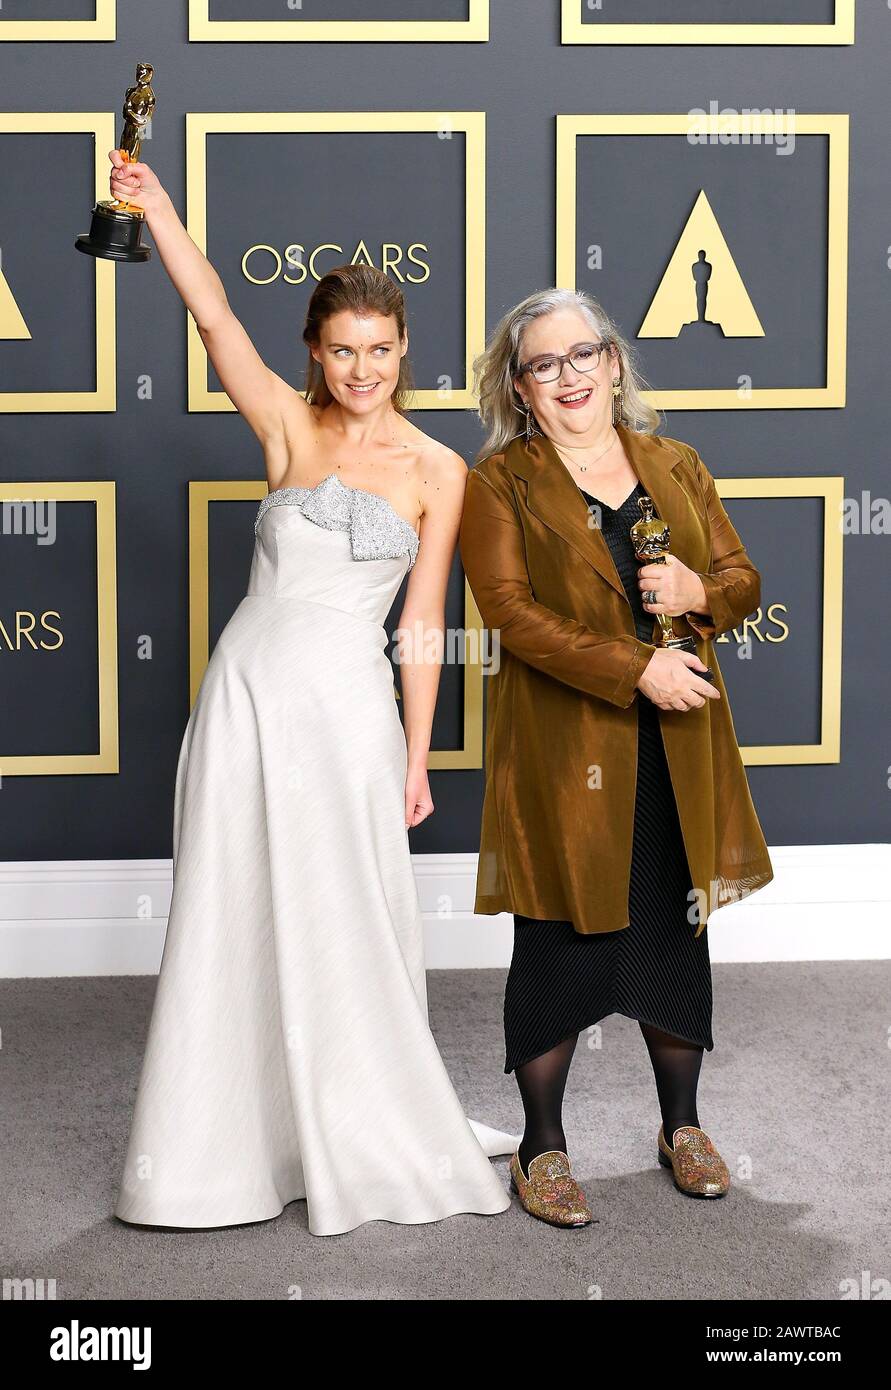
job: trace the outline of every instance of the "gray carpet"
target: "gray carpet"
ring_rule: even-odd
[[[891,1180],[888,1139],[891,1086],[888,1003],[891,963],[861,962],[715,966],[714,1051],[703,1059],[699,1115],[730,1166],[734,1182],[726,1198],[704,1202],[681,1195],[655,1157],[659,1114],[648,1057],[636,1022],[615,1015],[604,1021],[599,1049],[582,1034],[570,1074],[566,1111],[569,1152],[594,1211],[595,1224],[577,1231],[560,1231],[532,1219],[517,1204],[495,1217],[463,1215],[419,1227],[376,1222],[335,1238],[308,1234],[304,1202],[293,1203],[274,1221],[210,1232],[163,1232],[127,1227],[111,1215],[155,982],[151,977],[0,981],[2,1133],[0,1277],[55,1278],[57,1298],[128,1299],[525,1299],[833,1299],[891,1273]],[[501,1026],[502,971],[430,972],[431,1024],[467,1114],[516,1133],[523,1125],[513,1076],[504,1076]],[[496,1169],[507,1186],[507,1159],[498,1159]]]

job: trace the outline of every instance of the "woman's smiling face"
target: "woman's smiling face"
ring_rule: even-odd
[[[597,436],[609,421],[612,404],[611,390],[614,378],[619,376],[616,350],[613,346],[609,352],[602,353],[598,365],[590,372],[576,370],[568,361],[563,363],[560,378],[542,383],[529,371],[515,378],[515,384],[522,397],[529,404],[542,431],[549,437],[567,441],[579,436]],[[599,340],[597,332],[582,312],[571,309],[560,309],[536,319],[524,330],[520,356],[521,364],[552,355],[564,355]]]
[[[322,323],[320,343],[312,348],[312,354],[322,367],[328,387],[333,397],[342,405],[353,412],[369,410],[392,396],[398,382],[402,358],[407,350],[407,337],[400,343],[395,317],[372,314],[364,317],[346,309],[330,316]]]

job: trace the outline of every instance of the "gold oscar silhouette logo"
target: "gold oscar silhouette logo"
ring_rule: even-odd
[[[0,341],[7,340],[30,340],[32,336],[23,317],[1,268],[0,269]]]
[[[705,192],[701,190],[650,305],[638,334],[640,338],[677,338],[683,328],[694,325],[720,327],[724,337],[764,337],[764,330]]]

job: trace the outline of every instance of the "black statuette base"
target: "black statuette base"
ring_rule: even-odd
[[[666,648],[687,652],[695,656],[697,656],[695,639],[689,636],[668,639],[664,644]],[[714,673],[707,667],[705,670],[692,672],[702,679],[714,683]]]
[[[100,258],[136,262],[147,261],[151,255],[151,248],[142,245],[140,240],[144,221],[143,217],[121,211],[116,211],[101,203],[97,203],[92,212],[90,233],[77,236],[75,246],[80,252]]]

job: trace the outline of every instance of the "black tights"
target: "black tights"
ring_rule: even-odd
[[[562,1124],[562,1104],[568,1074],[578,1039],[577,1035],[572,1035],[547,1052],[516,1068],[515,1073],[525,1112],[525,1130],[519,1153],[521,1167],[528,1177],[528,1163],[539,1154],[551,1150],[566,1152],[566,1142]],[[675,1129],[683,1125],[699,1125],[696,1097],[703,1047],[641,1022],[639,1026],[647,1046],[654,1074],[666,1141],[670,1146]]]
[[[662,1031],[652,1025],[640,1023],[640,1027],[650,1055],[663,1122],[663,1132],[667,1144],[671,1147],[674,1132],[679,1126],[692,1125],[699,1127],[697,1108],[697,1088],[704,1047]]]
[[[539,1154],[551,1150],[566,1152],[566,1143],[562,1125],[562,1104],[567,1076],[579,1036],[572,1035],[547,1052],[514,1069],[523,1104],[525,1116],[524,1136],[519,1148],[519,1159],[522,1170],[528,1176],[528,1162]]]

